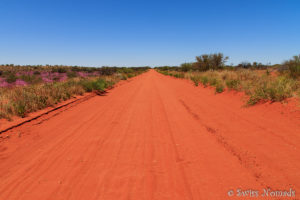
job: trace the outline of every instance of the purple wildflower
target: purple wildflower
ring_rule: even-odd
[[[46,77],[42,77],[42,80],[46,83],[52,83],[53,81],[53,80]]]
[[[17,79],[15,83],[16,86],[24,86],[29,85],[24,81],[25,80]]]
[[[78,76],[79,76],[84,78],[88,76],[87,73],[83,72],[77,72]]]
[[[0,82],[0,87],[9,87],[11,85],[5,81],[1,81],[3,82]]]
[[[32,71],[23,71],[21,72],[17,72],[16,75],[17,76],[25,75],[30,76],[34,74],[34,72]]]
[[[64,81],[68,79],[66,78],[68,78],[66,74],[62,74],[59,79],[59,81]]]
[[[48,77],[49,76],[49,72],[42,72],[41,75],[43,77]]]

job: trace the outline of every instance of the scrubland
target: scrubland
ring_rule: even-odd
[[[96,68],[60,66],[22,66],[4,65],[0,67],[0,118],[4,118],[9,120],[14,116],[24,117],[29,113],[51,106],[77,95],[82,95],[86,92],[92,92],[94,91],[98,93],[103,91],[107,88],[111,87],[118,81],[133,77],[147,70],[149,67],[133,68],[124,68],[108,67]]]
[[[253,64],[247,63],[242,63],[236,66],[226,66],[225,63],[227,59],[223,54],[212,54],[210,55],[203,55],[196,58],[196,63],[185,63],[178,67],[168,67],[170,66],[156,67],[157,71],[165,75],[169,75],[178,78],[183,78],[190,79],[197,87],[200,83],[203,87],[211,86],[215,88],[216,93],[220,93],[226,90],[232,90],[244,92],[249,98],[246,104],[251,105],[265,101],[282,101],[291,97],[300,97],[300,56],[296,56],[280,65],[275,65],[271,66],[259,64],[255,62]]]

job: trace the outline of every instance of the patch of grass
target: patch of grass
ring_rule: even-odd
[[[234,80],[227,80],[225,81],[226,83],[227,88],[235,90],[238,90],[240,83],[240,81],[238,80],[232,79]]]
[[[121,80],[127,80],[127,76],[125,74],[121,74],[120,77]]]
[[[30,84],[35,84],[40,83],[42,82],[42,78],[40,76],[30,75],[23,75],[19,76],[20,79]]]
[[[12,73],[7,73],[6,77],[6,81],[9,83],[14,83],[17,79],[17,75],[16,77],[15,73],[11,72]]]
[[[252,105],[261,101],[268,100],[275,102],[276,101],[282,101],[285,99],[293,96],[293,92],[297,90],[298,86],[295,80],[287,78],[288,77],[279,77],[274,80],[272,80],[266,81],[260,84],[255,87],[254,92],[251,93],[249,99],[248,104]]]
[[[101,78],[96,79],[72,79],[65,82],[57,82],[44,84],[32,85],[24,87],[18,87],[10,89],[8,88],[0,88],[0,118],[5,118],[9,120],[13,116],[25,117],[28,113],[32,112],[51,106],[55,105],[55,104],[68,99],[75,95],[81,95],[85,92],[103,92],[106,88],[111,87],[114,83],[114,81],[107,81]]]
[[[129,74],[128,72],[127,77],[130,78],[134,77],[134,74],[130,73]]]
[[[77,73],[74,71],[67,71],[67,77],[69,78],[73,78],[77,77]]]
[[[208,77],[204,76],[202,76],[200,80],[200,81],[203,85],[205,88],[208,84]]]
[[[173,75],[175,78],[184,78],[184,74],[182,73],[177,73]]]
[[[101,78],[94,80],[87,80],[89,79],[81,80],[80,82],[80,86],[81,84],[83,88],[86,92],[90,92],[94,91],[99,92],[103,92],[105,89],[110,87],[114,85],[114,82],[112,81],[107,81]]]
[[[250,97],[247,103],[249,105],[253,105],[263,100],[269,99],[268,98],[267,92],[267,88],[266,84],[264,84],[259,87],[255,88],[254,92],[250,94]]]
[[[193,82],[195,86],[198,86],[200,81],[200,77],[195,75],[196,76],[191,76],[190,78]]]
[[[216,78],[212,77],[210,77],[209,79],[208,77],[208,82],[210,86],[217,86],[218,82]]]
[[[102,92],[108,87],[108,83],[103,79],[99,78],[101,79],[97,79],[97,80],[92,82],[93,88],[93,90],[96,90],[98,92]]]
[[[224,87],[223,84],[219,83],[217,83],[216,86],[215,90],[217,94],[218,93],[222,93],[224,91]]]
[[[243,91],[247,95],[249,96],[249,100],[247,104],[252,105],[258,102],[263,101],[282,101],[285,99],[296,95],[300,97],[300,80],[290,76],[288,73],[282,74],[277,75],[279,76],[272,76],[268,70],[264,71],[245,69],[228,70],[219,70],[202,72],[192,71],[181,73],[186,78],[192,80],[196,87],[200,83],[205,87],[208,85],[215,87],[216,93],[219,93],[224,91],[226,87],[231,90]],[[161,72],[166,75],[178,76],[179,72],[170,70]]]

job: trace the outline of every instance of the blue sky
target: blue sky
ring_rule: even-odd
[[[230,58],[228,63],[238,64],[243,61],[251,61],[278,63],[300,53],[300,1],[296,0],[200,0],[196,1],[156,0],[147,1],[137,0],[58,0],[0,0],[0,63],[27,64],[55,64],[93,66],[137,66],[178,65],[184,62],[194,61],[195,56],[205,53],[222,52]]]

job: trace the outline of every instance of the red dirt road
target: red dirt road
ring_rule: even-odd
[[[299,113],[294,113],[280,104],[255,106],[250,108],[242,108],[243,103],[239,97],[230,93],[215,95],[213,91],[207,88],[197,87],[185,80],[180,80],[162,75],[150,69],[150,71],[135,78],[111,90],[104,96],[97,96],[60,113],[47,118],[36,120],[2,135],[2,138],[9,137],[0,141],[0,200],[125,200],[158,200],[167,199],[171,200],[230,199],[246,199],[236,197],[238,188],[245,190],[258,190],[261,196],[263,189],[280,190],[287,190],[291,188],[296,191],[296,197],[287,199],[298,199],[297,194],[300,190],[300,122]],[[228,190],[233,190],[233,197],[228,196]],[[252,199],[271,199],[261,197]]]

